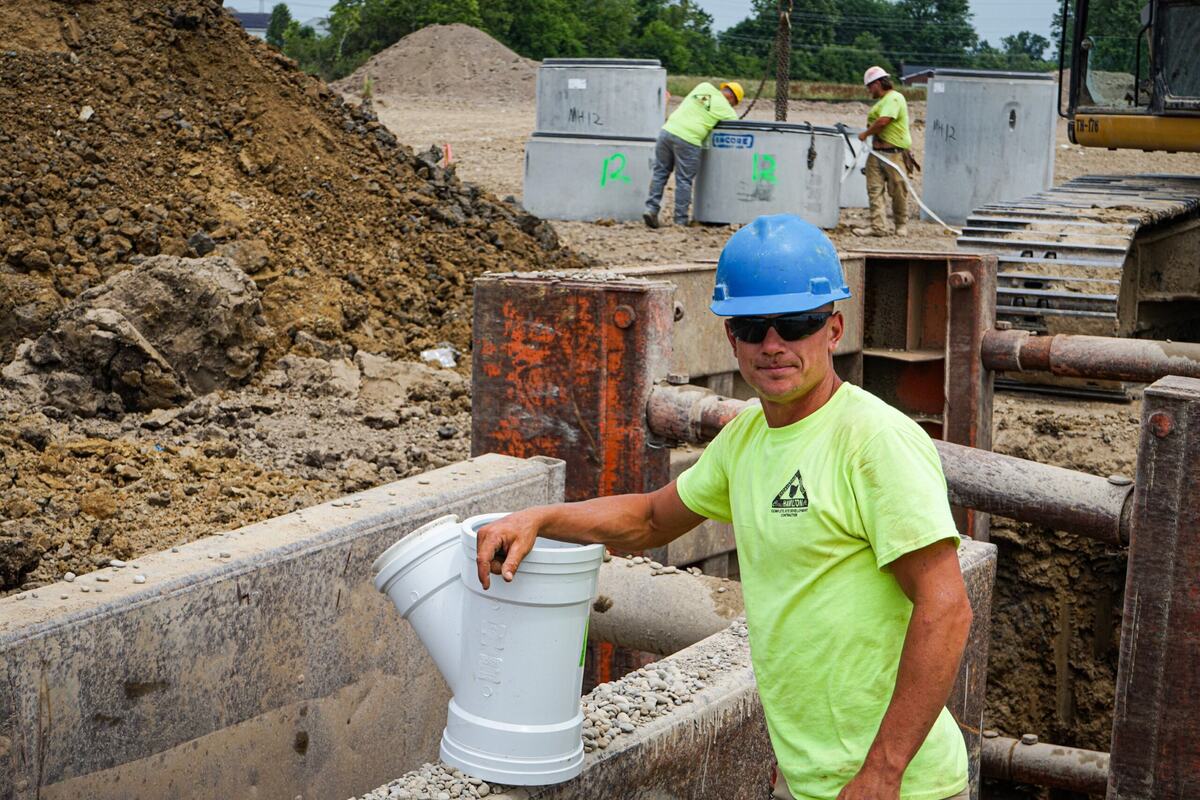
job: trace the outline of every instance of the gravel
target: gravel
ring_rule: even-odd
[[[396,780],[361,796],[361,800],[456,800],[460,798],[481,798],[505,791],[506,787],[486,782],[440,763],[427,763]]]

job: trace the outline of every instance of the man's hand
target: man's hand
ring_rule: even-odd
[[[887,771],[864,764],[862,768],[849,783],[844,786],[837,796],[837,800],[899,800],[902,772],[898,775],[891,771]]]
[[[506,582],[511,582],[520,563],[533,547],[541,527],[540,516],[536,507],[508,515],[479,529],[477,536],[477,568],[479,580],[484,590],[490,588],[490,578],[492,574],[501,575]]]
[[[639,551],[662,546],[699,525],[705,518],[688,509],[679,496],[672,482],[651,493],[608,496],[580,502],[533,507],[509,515],[481,528],[477,536],[477,568],[479,581],[485,590],[490,588],[490,575],[501,575],[505,581],[511,581],[520,563],[533,547],[538,536],[582,545],[599,543],[621,551]]]
[[[857,138],[861,141],[865,142],[869,135],[869,131],[864,130],[857,135]]]

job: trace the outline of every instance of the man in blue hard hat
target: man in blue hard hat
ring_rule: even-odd
[[[781,775],[772,796],[802,800],[964,800],[968,797],[966,748],[960,730],[945,707],[967,639],[971,613],[956,552],[959,539],[949,510],[945,480],[933,442],[910,418],[835,374],[832,358],[845,328],[835,303],[850,296],[834,246],[820,230],[792,215],[761,217],[730,237],[718,264],[711,309],[722,318],[741,373],[760,398],[726,426],[692,467],[659,491],[526,509],[480,530],[476,566],[485,590],[493,573],[510,581],[538,535],[635,552],[662,546],[708,519],[734,523],[756,681]]]

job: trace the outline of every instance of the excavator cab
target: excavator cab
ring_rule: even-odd
[[[1200,152],[1200,39],[1200,0],[1152,0],[1139,9],[1127,0],[1073,0],[1064,0],[1062,46],[1060,50],[1060,88],[1067,85],[1065,69],[1069,62],[1068,111],[1063,115],[1071,118],[1070,140],[1082,146]]]

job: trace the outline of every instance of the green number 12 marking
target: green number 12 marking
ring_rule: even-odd
[[[602,172],[600,180],[600,187],[606,186],[609,182],[618,181],[625,183],[631,182],[631,178],[623,173],[626,163],[626,158],[624,154],[617,152],[604,159],[602,167]]]
[[[776,165],[775,156],[765,154],[763,155],[755,154],[753,163],[752,180],[755,182],[765,182],[776,183],[777,181],[775,174]]]

